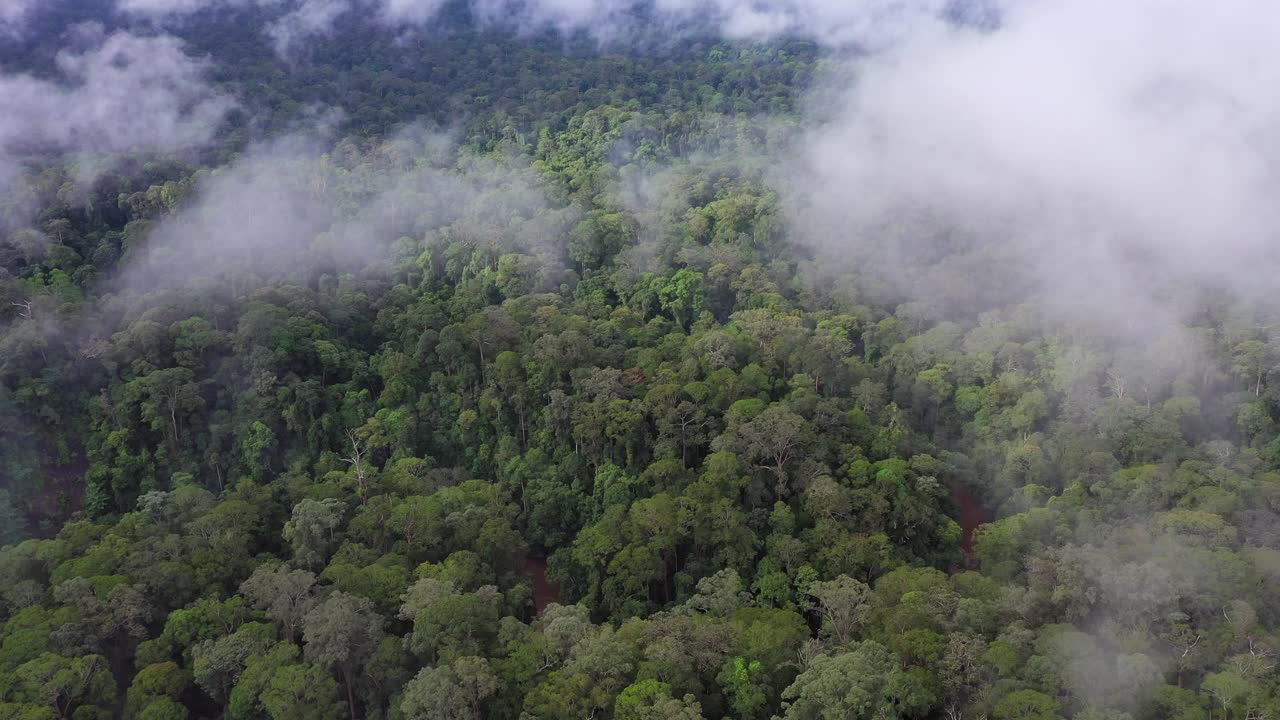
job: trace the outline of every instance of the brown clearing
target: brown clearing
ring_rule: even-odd
[[[549,604],[560,601],[560,589],[558,585],[549,581],[546,575],[547,563],[546,558],[528,557],[521,566],[520,572],[533,580],[533,599],[536,613],[540,614]]]
[[[961,547],[968,567],[976,566],[976,557],[974,553],[974,531],[981,525],[989,522],[993,519],[991,514],[981,501],[966,484],[953,478],[948,484],[952,498],[959,510],[959,516],[958,521],[962,530]]]

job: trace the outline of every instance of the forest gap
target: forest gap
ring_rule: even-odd
[[[992,521],[993,515],[966,483],[953,477],[948,482],[951,497],[959,512],[958,522],[962,530],[961,547],[967,569],[975,569],[977,565],[974,542],[974,533],[979,526]]]
[[[540,615],[549,604],[561,602],[559,586],[547,579],[547,562],[545,558],[531,556],[527,558],[521,566],[520,572],[532,581],[533,599],[536,615]]]

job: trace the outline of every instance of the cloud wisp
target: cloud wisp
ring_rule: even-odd
[[[480,26],[524,33],[555,31],[566,35],[585,33],[603,44],[628,45],[653,36],[655,29],[668,39],[693,33],[719,35],[732,40],[767,40],[785,36],[807,38],[831,47],[877,49],[902,37],[921,22],[937,20],[952,4],[947,0],[461,0],[469,13]],[[279,52],[286,55],[305,39],[332,34],[341,19],[351,13],[374,18],[385,26],[403,30],[428,28],[440,22],[450,0],[118,0],[118,9],[129,15],[173,23],[203,10],[251,6],[263,7],[277,14],[265,29]]]
[[[156,226],[141,247],[130,249],[120,288],[143,292],[162,287],[178,287],[204,277],[227,275],[250,282],[303,277],[314,271],[357,273],[369,266],[419,262],[421,253],[438,243],[489,244],[495,252],[522,252],[547,259],[564,251],[557,245],[577,220],[576,209],[550,204],[535,170],[516,158],[501,160],[472,157],[458,149],[449,136],[414,127],[365,148],[346,141],[335,147],[321,135],[295,134],[249,148],[238,161],[203,178],[190,202]]]
[[[7,0],[0,4],[0,36],[17,34],[23,29],[29,15],[36,6],[38,0]]]

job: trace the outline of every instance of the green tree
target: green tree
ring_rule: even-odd
[[[285,665],[272,676],[268,686],[262,691],[261,702],[271,720],[335,720],[341,716],[341,704],[334,680],[321,668],[305,663]]]
[[[484,658],[464,655],[445,666],[425,668],[406,684],[400,709],[409,720],[482,720],[486,715],[486,705],[499,689],[501,683]]]
[[[149,710],[152,715],[161,711],[150,707],[160,701],[178,702],[182,693],[190,686],[192,679],[191,674],[171,661],[146,666],[135,675],[126,695],[125,714],[127,718],[139,717]],[[170,703],[164,703],[163,707],[168,707]]]
[[[314,569],[323,567],[337,542],[337,530],[341,526],[346,508],[345,504],[333,499],[317,500],[304,499],[293,508],[292,518],[284,525],[283,533],[284,539],[293,547],[295,559],[305,567]]]
[[[251,576],[240,585],[240,592],[254,607],[264,610],[269,618],[279,624],[287,641],[294,642],[306,614],[316,602],[315,588],[316,576],[307,570],[289,570],[283,565],[267,563],[258,567]]]
[[[671,696],[671,688],[666,684],[650,679],[630,685],[619,694],[614,707],[613,717],[617,720],[702,720],[703,716],[699,704],[694,697],[690,695],[678,700]]]
[[[790,720],[825,720],[829,718],[848,718],[852,720],[876,717],[885,712],[893,712],[886,686],[888,677],[896,669],[889,650],[873,642],[864,642],[853,647],[845,654],[815,657],[809,665],[783,693],[784,717]]]
[[[97,708],[104,713],[109,712],[116,702],[116,687],[106,659],[98,654],[69,658],[46,652],[14,669],[12,674],[10,695],[16,702],[51,708],[58,718],[70,718],[73,714],[82,715],[81,709]]]
[[[1001,699],[996,705],[993,712],[993,717],[997,720],[1055,720],[1058,716],[1059,705],[1056,700],[1042,693],[1027,689],[1013,692]]]
[[[373,610],[372,604],[368,599],[335,590],[305,615],[303,621],[304,653],[307,660],[337,673],[344,683],[351,717],[355,720],[357,716],[354,691],[358,673],[382,639],[384,619]]]
[[[824,628],[839,646],[846,646],[853,642],[854,633],[866,622],[869,609],[870,589],[867,585],[842,574],[833,581],[812,583],[809,587],[808,593],[817,600],[816,610],[822,619]]]
[[[670,313],[681,328],[687,329],[703,308],[705,300],[705,294],[703,290],[703,274],[683,267],[673,274],[669,281],[659,289],[658,296],[663,309]]]
[[[190,413],[202,407],[204,402],[191,370],[182,367],[155,370],[130,382],[125,389],[126,398],[140,407],[141,418],[155,430],[163,432],[171,444],[176,447],[180,439],[182,425]]]

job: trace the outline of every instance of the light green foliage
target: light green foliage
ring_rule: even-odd
[[[702,720],[703,716],[699,704],[691,695],[679,700],[671,697],[671,689],[666,684],[652,680],[646,680],[627,687],[618,696],[613,716],[617,720]]]
[[[66,717],[74,713],[92,713],[96,710],[109,711],[116,701],[116,689],[106,657],[91,655],[69,658],[50,653],[44,653],[12,670],[11,689],[6,693],[17,703],[51,708],[58,717]]]
[[[271,643],[271,627],[261,623],[250,623],[241,626],[232,633],[216,640],[205,640],[192,648],[192,669],[195,681],[207,693],[217,701],[225,701],[246,665],[252,657],[264,651]]]
[[[714,575],[699,580],[696,593],[685,602],[684,608],[692,612],[702,612],[718,617],[728,617],[741,608],[751,603],[751,595],[743,591],[742,582],[736,571],[729,569],[719,571]]]
[[[1058,717],[1059,705],[1054,699],[1042,693],[1031,690],[1020,690],[1009,694],[996,704],[993,715],[998,720],[1053,720]]]
[[[372,602],[365,598],[335,590],[321,602],[307,612],[303,619],[304,658],[309,662],[337,673],[346,686],[351,714],[355,715],[353,696],[356,677],[366,661],[382,641],[384,619],[374,611]]]
[[[824,627],[838,646],[847,646],[853,641],[855,632],[865,623],[869,609],[870,588],[863,583],[843,575],[832,581],[811,583],[807,592],[815,599],[817,607],[823,619]]]
[[[400,710],[411,720],[470,720],[481,716],[483,705],[499,688],[499,681],[483,658],[463,655],[446,666],[425,668],[406,684]]]
[[[410,587],[400,610],[400,618],[412,621],[413,630],[408,639],[407,647],[425,659],[432,659],[442,654],[473,654],[483,651],[496,634],[502,598],[495,587],[490,585],[480,587],[475,592],[460,593],[450,583],[426,577]]]
[[[765,668],[759,660],[748,661],[742,657],[734,657],[727,661],[718,678],[725,692],[727,700],[736,717],[747,719],[760,717],[769,702],[770,689],[767,684]]]
[[[273,676],[269,685],[262,693],[262,704],[272,720],[302,720],[312,718],[327,720],[342,717],[342,711],[334,681],[319,668],[308,664],[296,664],[283,667]]]
[[[173,661],[153,664],[139,670],[127,692],[125,708],[125,717],[140,717],[172,712],[178,709],[186,710],[182,706],[172,707],[192,681],[190,673],[182,669]]]
[[[346,507],[345,503],[332,499],[320,501],[306,499],[294,506],[292,518],[283,526],[283,537],[292,546],[296,560],[305,567],[314,568],[323,567],[336,543],[336,532],[341,523]]]
[[[314,587],[316,579],[314,574],[305,570],[290,570],[281,565],[265,564],[256,569],[252,575],[241,584],[239,591],[253,606],[265,611],[267,616],[280,625],[284,637],[291,641],[296,639],[300,631],[304,615],[312,608],[316,601]]]
[[[884,647],[872,642],[864,642],[839,655],[817,657],[810,664],[783,693],[784,717],[790,720],[825,720],[837,718],[848,718],[852,720],[875,717],[891,707],[887,684],[888,678],[896,667],[891,655]]]

